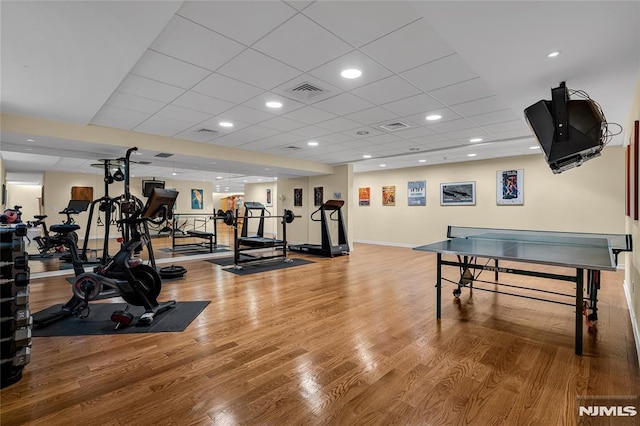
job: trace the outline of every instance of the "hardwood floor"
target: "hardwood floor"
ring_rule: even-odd
[[[209,262],[182,257],[175,261],[189,270],[184,280],[164,282],[160,300],[210,300],[210,304],[184,332],[95,336],[33,338],[32,358],[20,382],[0,391],[2,425],[37,424],[56,425],[207,424],[252,424],[267,425],[316,424],[346,425],[366,424],[439,425],[450,424],[567,425],[576,423],[577,395],[634,396],[640,395],[640,371],[622,284],[623,272],[604,272],[597,333],[584,333],[585,356],[574,356],[574,311],[569,307],[477,291],[471,296],[464,288],[461,305],[452,303],[451,285],[444,285],[442,321],[435,320],[435,255],[403,248],[356,244],[352,255],[331,259],[308,257],[314,264],[238,277]],[[30,302],[32,313],[67,300],[71,292],[63,276],[32,280]],[[531,277],[509,277],[509,282],[574,291],[569,283],[543,283]],[[457,271],[450,268],[446,276],[453,278]]]

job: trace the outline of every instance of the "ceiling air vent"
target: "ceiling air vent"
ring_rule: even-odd
[[[410,126],[402,122],[394,122],[378,126],[389,131],[395,131],[397,130],[409,128]]]
[[[155,157],[164,158],[168,158],[174,155],[175,154],[165,153],[159,153],[155,155]]]
[[[301,147],[293,146],[289,146],[285,147],[285,149],[294,150],[298,150],[302,149]]]
[[[198,133],[213,134],[218,133],[218,131],[206,128],[202,128],[195,131]]]
[[[286,91],[297,98],[307,100],[327,93],[327,91],[319,87],[308,82],[304,82]]]

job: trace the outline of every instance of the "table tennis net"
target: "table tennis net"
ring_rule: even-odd
[[[448,226],[447,238],[489,239],[493,240],[510,241],[535,242],[573,246],[606,247],[610,247],[614,251],[629,251],[632,249],[631,244],[631,236],[624,234],[611,234],[581,233],[546,231],[503,229]]]

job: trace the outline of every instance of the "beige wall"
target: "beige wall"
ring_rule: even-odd
[[[640,223],[628,217],[626,219],[626,229],[632,236],[634,247],[632,254],[627,254],[627,265],[625,269],[625,289],[628,299],[637,346],[640,353],[640,320],[639,316],[640,312],[640,250],[637,248],[640,243]],[[632,138],[634,126],[634,121],[640,120],[640,80],[639,78],[635,91],[634,99],[631,108],[625,127],[625,142],[630,143]],[[620,186],[623,190],[625,187],[624,180],[622,180]]]
[[[278,187],[277,182],[264,182],[266,183],[245,184],[245,202],[257,202],[262,203],[271,214],[275,216],[283,214],[283,208],[280,206],[278,196]],[[280,225],[280,219],[264,220],[264,236],[273,236],[277,238],[282,238],[282,229]],[[248,221],[248,235],[255,235],[259,222],[257,219]],[[272,201],[271,206],[267,206],[267,189],[271,190]],[[237,230],[240,234],[241,229]]]
[[[355,241],[360,241],[409,246],[420,245],[444,239],[448,225],[585,232],[624,233],[624,187],[619,186],[624,180],[624,151],[622,147],[608,147],[603,150],[602,156],[586,163],[581,167],[556,175],[551,172],[541,155],[531,155],[519,157],[364,173],[354,174],[353,196],[357,197],[358,187],[371,187],[371,206],[358,206],[356,200],[352,210],[355,226]],[[496,171],[513,169],[524,169],[524,206],[497,206],[496,201]],[[440,206],[439,190],[441,182],[476,181],[476,206]],[[407,206],[407,181],[426,180],[427,206]],[[382,206],[382,186],[396,185],[396,206]]]
[[[22,184],[7,184],[7,205],[11,208],[16,205],[22,206],[22,221],[25,222],[35,220],[34,216],[41,214],[40,209],[40,199],[42,195],[42,185]]]

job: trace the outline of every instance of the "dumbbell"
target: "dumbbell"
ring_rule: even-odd
[[[13,357],[9,358],[1,359],[0,362],[1,364],[10,363],[14,366],[24,366],[30,362],[30,356],[31,348],[27,346],[14,353]]]
[[[24,287],[17,291],[15,295],[11,297],[1,298],[0,303],[12,301],[15,305],[20,306],[24,306],[28,304],[29,298],[29,291],[28,287]]]
[[[29,308],[16,310],[13,316],[6,316],[0,318],[0,322],[10,321],[14,321],[14,328],[27,327],[32,324],[32,319]]]
[[[132,313],[129,312],[129,306],[128,304],[124,310],[117,310],[113,312],[111,316],[111,320],[116,323],[114,330],[118,330],[122,326],[129,326],[132,322],[134,317]]]
[[[31,329],[26,327],[24,328],[20,328],[14,331],[13,335],[8,337],[1,338],[0,342],[4,343],[5,342],[12,342],[15,347],[19,348],[30,345],[32,336]]]

